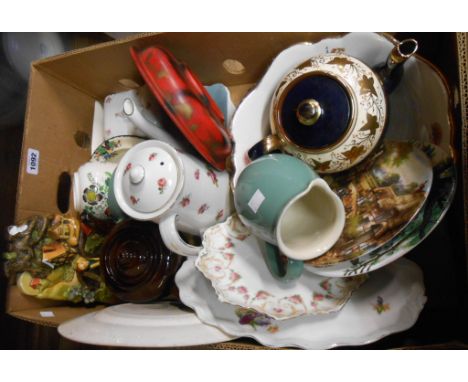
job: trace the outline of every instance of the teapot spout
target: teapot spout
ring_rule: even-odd
[[[393,91],[401,79],[404,63],[418,51],[418,42],[413,39],[405,39],[397,44],[390,53],[385,64],[377,71],[382,80],[385,89],[388,94]]]

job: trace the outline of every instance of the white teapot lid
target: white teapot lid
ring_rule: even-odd
[[[127,152],[121,160],[115,172],[113,186],[116,199],[123,212],[132,218],[140,220],[150,220],[159,216],[165,212],[174,204],[183,184],[183,164],[175,149],[165,142],[154,140],[148,140],[135,146]]]

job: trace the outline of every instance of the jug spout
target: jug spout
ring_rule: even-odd
[[[390,53],[385,64],[380,68],[377,71],[382,80],[385,89],[388,94],[393,91],[401,79],[403,71],[403,64],[418,51],[418,42],[413,39],[406,39],[398,43],[397,43]]]

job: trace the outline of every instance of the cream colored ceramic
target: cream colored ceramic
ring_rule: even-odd
[[[93,216],[98,219],[106,220],[111,218],[108,203],[108,195],[111,176],[117,165],[111,162],[102,163],[98,162],[87,162],[78,169],[73,176],[73,195],[74,209],[79,213],[85,212]]]
[[[203,345],[229,341],[235,338],[212,326],[202,323],[194,313],[169,302],[160,302],[153,304],[124,304],[112,306],[96,312],[84,315],[61,324],[58,328],[60,335],[72,341],[99,346],[144,347],[158,348],[163,347],[174,347]]]
[[[108,198],[111,185],[111,177],[119,161],[126,152],[136,144],[142,142],[143,138],[128,136],[111,138],[99,144],[94,151],[91,157],[90,161],[81,166],[73,176],[73,185],[72,189],[73,195],[74,209],[79,213],[85,212],[97,218],[106,220],[112,218]]]
[[[104,140],[104,110],[101,102],[95,101],[92,130],[91,145],[91,153],[93,153]]]
[[[234,199],[237,212],[244,224],[250,228],[255,235],[273,245],[277,245],[282,253],[293,260],[310,260],[322,255],[332,247],[341,235],[345,221],[345,213],[343,205],[340,199],[330,188],[326,182],[322,179],[304,162],[292,156],[280,153],[266,155],[254,161],[242,171],[234,192]]]
[[[369,67],[359,60],[341,53],[331,53],[315,56],[304,62],[287,74],[279,84],[272,97],[270,116],[270,122],[273,133],[279,138],[283,150],[296,156],[310,165],[319,173],[332,173],[345,170],[359,163],[371,153],[378,143],[383,133],[386,121],[387,107],[383,86],[380,79]],[[303,146],[301,142],[295,142],[285,131],[282,121],[282,102],[291,90],[301,81],[312,76],[330,79],[341,85],[349,97],[350,103],[349,107],[351,112],[346,130],[339,139],[325,147],[314,149]],[[333,106],[341,107],[341,105],[332,105],[330,110],[321,111],[323,106],[317,103],[318,113],[317,120],[312,120],[310,127],[300,123],[299,128],[313,132],[320,119],[330,118],[335,111]]]
[[[262,313],[279,320],[285,320],[304,315],[323,315],[338,311],[345,305],[354,291],[365,281],[365,277],[351,278],[325,278],[309,272],[303,273],[301,277],[293,283],[283,284],[278,282],[271,274],[262,256],[265,252],[264,243],[254,237],[234,214],[225,222],[209,228],[205,233],[203,239],[203,248],[196,261],[196,266],[211,283],[221,301],[236,305]]]
[[[231,124],[232,135],[235,142],[233,161],[235,169],[232,184],[236,184],[240,171],[250,162],[247,157],[247,151],[258,142],[270,134],[270,103],[277,84],[291,71],[300,64],[311,57],[324,54],[341,52],[360,60],[370,67],[374,67],[385,62],[389,51],[394,47],[394,41],[386,36],[373,33],[350,33],[342,37],[324,39],[314,44],[309,43],[297,44],[281,52],[274,60],[254,89],[243,100],[236,111]],[[416,54],[406,62],[404,72],[399,84],[389,96],[388,101],[391,106],[388,115],[388,126],[386,132],[386,139],[405,141],[414,140],[438,145],[448,153],[452,153],[453,118],[450,102],[451,97],[449,88],[443,76],[436,70],[434,66]]]
[[[144,138],[133,136],[117,136],[101,142],[93,152],[91,158],[90,162],[111,162],[117,164],[126,152],[135,145],[144,141]]]
[[[324,253],[334,245],[338,239],[343,229],[345,221],[345,214],[343,205],[336,195],[321,178],[311,182],[304,192],[296,196],[288,202],[278,219],[277,232],[277,236],[278,246],[282,253],[288,257],[295,260],[309,260],[317,257]]]
[[[121,160],[114,174],[113,190],[120,209],[129,217],[139,220],[151,220],[158,223],[163,240],[167,247],[176,253],[187,256],[197,255],[201,247],[190,245],[180,237],[179,231],[192,234],[198,235],[210,226],[226,219],[232,209],[228,173],[217,171],[199,159],[176,150],[167,143],[154,140],[148,140],[135,146],[127,152]]]
[[[176,282],[182,302],[193,309],[202,321],[233,335],[241,337],[250,337],[267,346],[278,347],[297,347],[307,349],[323,349],[341,346],[356,346],[374,342],[388,335],[406,330],[414,325],[426,301],[422,272],[417,265],[407,260],[402,259],[370,275],[369,279],[355,292],[340,311],[326,316],[303,316],[288,320],[277,320],[251,309],[247,309],[221,302],[207,279],[200,273],[195,271],[194,259],[187,259],[176,275]]]
[[[104,99],[104,138],[107,139],[117,136],[128,135],[133,135],[145,138],[152,136],[163,130],[162,120],[164,120],[164,116],[156,100],[151,95],[147,87],[143,86],[136,89],[130,90],[109,95]],[[131,106],[135,110],[129,110]]]

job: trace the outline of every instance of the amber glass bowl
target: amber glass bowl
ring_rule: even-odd
[[[128,221],[117,224],[106,239],[101,252],[101,267],[104,280],[111,291],[122,301],[138,303],[154,301],[164,296],[181,262],[181,257],[173,253],[165,247],[160,235],[158,225],[151,222]]]

